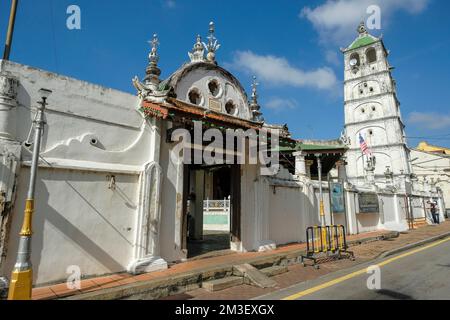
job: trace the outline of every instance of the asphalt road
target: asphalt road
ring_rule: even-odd
[[[450,238],[448,238],[428,245],[410,250],[397,255],[357,266],[353,268],[333,273],[312,281],[305,282],[258,298],[256,299],[293,300],[402,300],[427,300],[431,299],[444,300],[450,300]],[[367,273],[367,268],[372,265],[379,265],[380,289],[368,289],[367,283],[369,278],[372,285],[375,283],[373,273]]]

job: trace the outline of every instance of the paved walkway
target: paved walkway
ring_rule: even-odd
[[[258,297],[282,289],[287,288],[295,284],[310,280],[316,279],[320,277],[336,271],[349,268],[374,259],[378,257],[383,253],[413,243],[439,235],[450,232],[450,220],[438,226],[427,226],[403,233],[397,238],[381,241],[368,242],[361,245],[352,247],[351,250],[355,252],[356,261],[351,261],[346,259],[328,262],[320,265],[320,269],[317,270],[311,267],[304,267],[298,264],[288,267],[289,272],[271,277],[279,284],[274,288],[268,288],[264,289],[249,285],[242,285],[215,292],[208,292],[203,289],[198,289],[181,294],[164,298],[166,300],[246,300]]]
[[[286,253],[293,252],[305,249],[305,244],[292,244],[280,247],[275,250],[267,252],[262,252],[232,253],[201,259],[195,259],[173,265],[169,269],[135,276],[125,273],[106,276],[82,280],[80,289],[69,289],[65,283],[33,289],[33,300],[56,299],[104,289],[118,287],[129,284],[161,279],[190,272],[198,271],[210,267],[220,266],[232,264],[242,264],[255,258],[268,257]],[[450,222],[446,222],[439,226],[427,226],[407,233],[392,241],[378,241],[367,244],[362,251],[357,253],[358,259],[367,259],[368,252],[372,252],[371,255],[378,250],[377,244],[395,243],[399,246],[433,236],[450,230]],[[232,292],[233,296],[226,296],[233,288],[221,291],[217,295],[211,294],[208,297],[215,299],[233,299],[240,298],[245,299],[252,296],[257,296],[259,292],[255,293],[252,286],[246,286],[251,288],[251,293],[246,294],[247,288],[237,296]],[[298,274],[295,272],[290,272],[273,278],[277,281],[281,281],[281,285],[288,285],[308,278],[308,274]],[[386,231],[378,231],[348,237],[348,242],[357,242],[375,238],[387,233]],[[200,289],[196,291],[200,294],[197,296],[201,299],[205,291]],[[321,274],[328,269],[321,268],[316,274]],[[383,249],[387,246],[382,246],[383,252],[390,249]],[[313,268],[300,268],[305,271]],[[189,295],[187,299],[196,297]],[[351,249],[359,248],[364,246],[358,246]],[[285,277],[277,280],[281,276]]]

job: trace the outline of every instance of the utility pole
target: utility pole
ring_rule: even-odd
[[[322,167],[321,156],[320,154],[316,154],[318,169],[319,186],[319,190],[320,210],[320,221],[322,226],[325,226],[325,219],[324,202],[323,197],[322,178]]]
[[[3,60],[9,60],[11,50],[13,35],[15,23],[16,14],[18,2],[18,0],[12,0],[12,2],[9,21],[7,32],[6,41],[4,51]]]
[[[29,185],[25,207],[23,224],[20,233],[19,248],[16,263],[13,270],[9,289],[8,300],[31,300],[33,273],[32,275],[31,252],[32,222],[32,218],[34,211],[34,202],[36,178],[38,168],[39,154],[42,134],[45,123],[44,117],[44,113],[48,97],[52,92],[46,89],[40,89],[39,92],[41,96],[42,100],[38,102],[37,115],[34,122],[35,132]]]

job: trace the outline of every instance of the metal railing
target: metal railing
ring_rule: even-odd
[[[230,198],[226,198],[222,200],[210,200],[208,199],[203,201],[203,226],[204,230],[215,231],[230,231],[231,225],[231,203]]]
[[[313,266],[318,269],[319,267],[317,263],[318,259],[325,257],[336,257],[340,259],[343,257],[348,257],[354,261],[354,253],[348,250],[346,239],[345,227],[342,225],[333,225],[331,226],[316,226],[308,227],[306,231],[306,240],[307,246],[306,255],[302,255],[301,262],[305,267],[304,259],[308,259],[313,261]]]
[[[229,199],[217,200],[210,200],[208,199],[203,201],[203,206],[204,212],[209,212],[211,211],[216,212],[218,211],[229,212],[230,208],[230,201]]]

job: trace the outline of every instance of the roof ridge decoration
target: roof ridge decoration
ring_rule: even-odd
[[[139,81],[139,77],[135,76],[132,81],[134,86],[138,92],[138,96],[143,99],[155,102],[163,102],[167,96],[168,92],[167,88],[161,88],[160,84],[161,80],[159,78],[161,71],[158,66],[159,59],[158,48],[159,44],[159,40],[157,34],[155,33],[151,41],[149,41],[151,46],[151,50],[148,57],[149,62],[146,71],[146,75],[143,80],[143,83]]]
[[[361,21],[357,29],[357,31],[359,34],[361,38],[361,35],[367,35],[369,34],[365,25],[365,22],[363,21]]]
[[[192,63],[193,62],[202,62],[205,60],[204,57],[204,48],[201,40],[201,36],[199,35],[197,35],[196,42],[193,47],[192,52],[188,52],[189,57]]]
[[[369,33],[365,24],[364,21],[361,21],[357,28],[358,36],[346,49],[341,49],[342,53],[343,52],[360,48],[374,43],[380,40],[382,38],[378,38],[374,36]]]
[[[208,42],[207,44],[203,42],[203,44],[204,48],[208,51],[207,56],[207,61],[212,63],[217,64],[216,59],[216,52],[220,47],[221,46],[218,42],[217,38],[215,36],[215,25],[213,21],[212,20],[209,24],[209,31]]]
[[[256,76],[253,76],[252,87],[251,99],[250,104],[250,110],[252,113],[252,119],[255,121],[260,122],[264,122],[264,118],[262,117],[262,113],[260,110],[260,106],[258,102],[258,98],[257,87],[259,84],[256,79]]]

